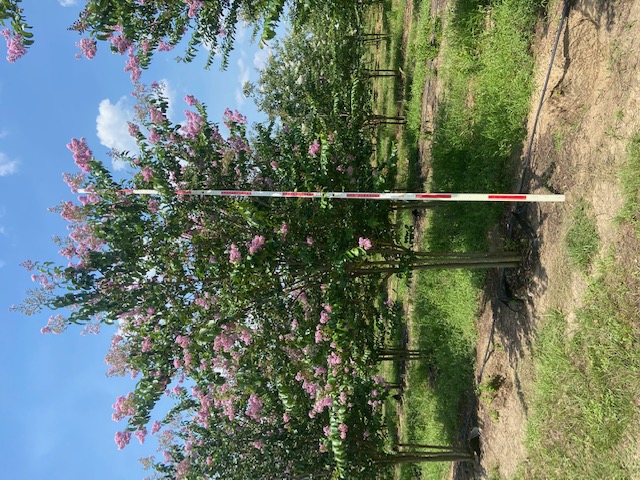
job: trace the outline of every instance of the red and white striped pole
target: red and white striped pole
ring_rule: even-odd
[[[454,202],[464,201],[471,202],[565,202],[565,196],[556,194],[493,194],[471,193],[393,193],[355,192],[311,192],[289,191],[254,191],[232,190],[177,190],[176,195],[235,197],[260,197],[283,198],[318,198],[389,200],[400,200],[415,201],[420,200]],[[158,190],[146,189],[121,190],[122,194],[155,195],[159,194]],[[83,189],[78,193],[87,193]]]

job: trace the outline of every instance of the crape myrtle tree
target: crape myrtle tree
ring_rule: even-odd
[[[222,467],[215,459],[206,463],[207,439],[189,442],[190,425],[200,425],[204,431],[223,421],[227,432],[251,424],[239,438],[257,441],[250,453],[260,456],[265,448],[283,449],[278,455],[289,464],[290,477],[335,474],[342,478],[372,478],[373,465],[385,456],[380,405],[387,392],[381,379],[376,379],[376,322],[384,324],[390,311],[373,300],[385,287],[375,269],[390,255],[390,268],[406,268],[416,256],[396,245],[385,205],[379,202],[310,201],[302,199],[267,202],[254,198],[235,199],[179,195],[180,190],[202,188],[257,188],[330,190],[372,188],[373,176],[359,136],[305,133],[299,126],[263,126],[248,140],[245,117],[228,109],[223,117],[230,133],[226,137],[208,120],[205,106],[189,96],[184,125],[173,125],[166,117],[167,102],[155,90],[146,99],[142,125],[130,124],[130,133],[138,139],[139,155],[120,155],[128,160],[133,177],[117,181],[92,154],[83,138],[68,144],[81,173],[64,177],[74,191],[85,188],[79,205],[64,201],[57,209],[72,224],[69,239],[59,239],[62,254],[70,259],[68,266],[26,263],[40,284],[21,307],[28,314],[46,307],[64,312],[53,316],[42,331],[58,333],[74,322],[95,331],[101,324],[119,324],[107,358],[112,374],[131,374],[140,378],[134,391],[116,400],[114,419],[128,422],[115,438],[122,449],[134,435],[141,439],[167,425],[163,462],[151,462],[159,471],[189,479]],[[149,427],[155,403],[166,393],[177,398],[173,414]],[[295,445],[313,440],[324,455],[300,459]],[[161,193],[153,197],[125,195],[125,189],[154,188]],[[312,423],[289,431],[281,425],[294,416]],[[243,460],[248,453],[216,452]],[[242,463],[248,468],[263,464],[259,460]],[[258,469],[249,478],[268,476]]]
[[[361,128],[370,112],[370,84],[361,63],[364,50],[356,35],[360,29],[359,21],[355,11],[349,11],[337,20],[328,14],[323,15],[318,12],[306,23],[275,43],[273,51],[256,85],[250,85],[248,93],[252,94],[260,109],[272,117],[279,117],[284,122],[293,122],[305,125],[312,130],[316,128],[330,130],[351,124]]]
[[[150,98],[144,126],[131,125],[131,133],[137,138],[141,153],[130,161],[133,178],[117,182],[93,156],[84,140],[73,140],[69,146],[82,173],[65,177],[73,190],[83,187],[88,192],[79,197],[81,206],[65,201],[57,209],[73,225],[69,239],[59,240],[63,254],[71,260],[68,266],[38,265],[34,279],[42,285],[22,306],[30,314],[44,307],[69,310],[67,316],[54,315],[43,331],[61,332],[70,323],[87,324],[92,329],[103,323],[119,323],[108,358],[112,374],[130,373],[140,377],[136,390],[116,401],[114,419],[129,418],[126,429],[115,437],[121,448],[135,435],[144,439],[155,403],[168,390],[180,398],[186,395],[180,384],[187,379],[196,385],[183,405],[197,409],[201,423],[211,422],[217,408],[227,414],[231,423],[243,415],[265,427],[254,406],[270,402],[281,415],[318,416],[324,428],[316,428],[317,438],[330,437],[327,465],[344,472],[356,464],[347,460],[346,432],[363,430],[344,422],[376,418],[380,399],[364,406],[349,400],[355,393],[354,384],[371,384],[375,368],[371,353],[373,324],[382,315],[369,299],[381,287],[378,277],[352,278],[344,267],[353,257],[366,257],[372,242],[359,234],[379,238],[388,227],[380,203],[356,208],[345,202],[319,204],[301,200],[268,204],[254,199],[238,200],[176,196],[176,189],[223,186],[244,189],[265,185],[290,188],[297,180],[321,189],[352,185],[353,172],[324,176],[321,168],[306,167],[322,157],[317,139],[307,141],[299,129],[283,129],[273,133],[270,152],[280,150],[280,162],[260,154],[268,137],[266,128],[256,138],[257,149],[253,152],[245,136],[244,117],[228,110],[224,116],[231,133],[224,139],[217,126],[207,120],[205,107],[189,96],[187,100],[196,110],[187,110],[185,125],[172,125],[165,116],[166,101]],[[158,197],[139,197],[122,194],[131,187],[153,187],[162,192]],[[327,162],[338,162],[334,145],[342,145],[333,138],[326,145]],[[347,410],[356,404],[367,411],[353,416]],[[380,439],[380,432],[373,430],[367,434]],[[384,389],[380,387],[377,398],[383,399]],[[351,342],[356,334],[363,342]]]
[[[78,19],[70,28],[85,36],[77,44],[85,56],[90,59],[96,55],[98,41],[108,41],[112,51],[128,57],[126,70],[131,72],[132,79],[137,82],[141,69],[149,65],[155,52],[170,51],[184,39],[188,41],[185,53],[179,58],[184,61],[194,60],[199,48],[207,50],[206,66],[210,67],[216,54],[221,54],[223,69],[227,65],[229,55],[234,46],[234,38],[239,24],[247,24],[254,27],[254,35],[260,34],[261,42],[265,42],[275,37],[275,29],[284,17],[294,26],[303,25],[318,7],[336,18],[358,7],[345,0],[330,2],[314,0],[176,0],[88,0]],[[24,55],[28,46],[32,44],[31,34],[18,0],[0,0],[0,20],[4,26],[6,20],[10,20],[12,30],[3,30],[9,52],[7,59],[12,62]]]

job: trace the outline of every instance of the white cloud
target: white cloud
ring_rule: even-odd
[[[110,149],[121,151],[137,152],[137,146],[135,141],[128,131],[128,121],[132,121],[134,117],[134,112],[130,105],[127,97],[122,97],[113,105],[109,99],[102,100],[99,105],[99,113],[96,119],[97,134],[101,144]],[[115,170],[125,169],[126,163],[120,160],[113,160],[112,165]]]
[[[10,160],[4,153],[0,152],[0,176],[7,176],[13,174],[17,171],[18,162],[15,160]]]
[[[2,139],[8,136],[9,135],[9,131],[3,128],[4,129],[0,129],[0,139]]]
[[[269,59],[272,55],[272,50],[269,46],[265,46],[257,51],[254,55],[253,60],[253,64],[256,69],[260,70],[264,69]]]
[[[246,51],[241,51],[240,57],[237,61],[237,65],[239,69],[238,81],[240,85],[236,88],[235,97],[237,105],[241,106],[245,103],[246,99],[243,92],[244,85],[249,81],[250,77],[250,70],[246,62]]]
[[[59,4],[64,7],[75,5],[78,2],[75,0],[58,0]]]

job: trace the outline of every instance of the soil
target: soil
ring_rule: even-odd
[[[506,284],[518,301],[500,301],[502,272],[490,271],[478,318],[477,384],[498,387],[485,389],[478,402],[477,419],[482,441],[481,473],[457,472],[456,478],[485,478],[498,472],[502,478],[511,478],[519,471],[526,470],[527,454],[525,438],[534,374],[531,357],[535,344],[536,330],[551,309],[560,309],[568,315],[567,334],[571,336],[573,312],[580,302],[586,287],[585,277],[568,268],[563,242],[573,208],[582,198],[593,206],[601,243],[600,256],[615,252],[617,262],[638,265],[640,248],[631,229],[614,224],[622,203],[618,175],[626,157],[626,147],[630,136],[640,130],[640,3],[629,0],[579,0],[572,5],[561,36],[534,138],[530,163],[525,158],[556,35],[563,6],[561,1],[550,7],[548,19],[540,24],[534,45],[536,64],[536,90],[532,98],[531,113],[528,123],[529,137],[524,144],[521,165],[524,193],[564,193],[567,203],[530,205],[523,216],[534,229],[537,238],[530,242],[519,227],[514,229],[516,243],[527,244],[527,260],[517,272],[507,272]],[[504,223],[494,233],[494,238],[505,238],[508,221],[513,219],[507,214]]]

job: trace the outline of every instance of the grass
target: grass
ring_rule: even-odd
[[[440,106],[433,135],[430,191],[478,192],[509,191],[512,185],[513,157],[522,143],[533,85],[530,47],[537,6],[530,0],[497,0],[490,5],[472,0],[457,0],[443,25],[430,17],[428,1],[416,2],[407,51],[398,51],[402,41],[404,0],[388,0],[383,9],[384,27],[390,29],[391,39],[378,52],[380,68],[394,68],[404,74],[394,82],[383,79],[377,81],[377,112],[395,116],[402,105],[408,123],[400,135],[395,128],[381,128],[378,135],[376,154],[379,158],[398,150],[396,189],[420,188],[417,164],[423,90],[430,71],[428,64],[440,52],[441,38],[446,42],[439,81],[444,85],[444,101]],[[458,438],[464,406],[474,391],[476,320],[479,295],[484,284],[484,274],[477,271],[420,271],[414,274],[414,292],[409,330],[412,347],[429,351],[429,361],[409,362],[407,376],[409,388],[405,395],[404,413],[399,430],[403,441],[410,443],[447,444]],[[486,235],[504,209],[494,204],[445,206],[428,211],[428,224],[419,248],[434,251],[482,251],[487,249]],[[403,465],[399,472],[399,478],[444,478],[451,467],[446,463],[427,463],[419,465]],[[409,223],[404,212],[397,220]]]
[[[570,226],[565,238],[565,242],[570,263],[574,267],[584,273],[588,273],[590,267],[599,249],[599,245],[600,241],[595,220],[592,209],[588,202],[580,199],[573,211]]]
[[[624,206],[618,217],[618,220],[624,222],[631,224],[634,228],[639,239],[640,237],[640,132],[631,137],[627,147],[627,164],[622,170],[620,176],[621,187],[624,198]]]
[[[433,137],[430,191],[460,192],[507,191],[512,185],[513,154],[518,151],[525,133],[524,122],[529,110],[533,63],[529,49],[535,19],[535,4],[525,0],[506,0],[495,2],[489,7],[479,8],[478,2],[459,0],[441,33],[446,39],[441,76],[444,87],[444,100],[437,115],[437,127]],[[409,443],[448,444],[457,438],[461,423],[461,413],[467,400],[474,390],[474,370],[478,298],[484,283],[484,274],[476,271],[427,271],[416,274],[414,304],[410,333],[416,347],[429,351],[429,361],[419,365],[411,365],[408,374],[410,389],[405,401],[404,438]],[[431,211],[421,249],[435,251],[481,251],[487,248],[486,235],[504,209],[495,205],[447,205]],[[429,73],[417,68],[413,73],[412,89],[408,107],[408,133],[419,131],[419,110],[422,98],[416,93]],[[443,478],[449,472],[450,464],[431,463],[402,468],[401,478]],[[412,52],[426,59],[435,52],[426,47],[436,24],[418,21],[419,34]],[[425,20],[427,11],[424,2],[420,20]]]
[[[610,261],[598,264],[599,273],[591,278],[589,287],[570,327],[564,314],[558,311],[551,312],[540,330],[534,354],[536,373],[531,419],[528,426],[527,440],[529,453],[525,478],[565,479],[627,479],[640,477],[637,432],[639,421],[637,399],[640,394],[640,355],[638,333],[637,306],[625,282],[629,275],[638,274],[624,269]]]

